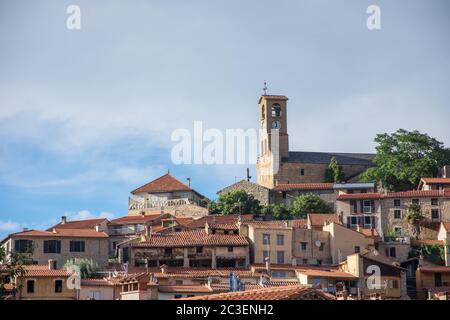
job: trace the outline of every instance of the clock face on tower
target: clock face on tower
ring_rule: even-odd
[[[281,125],[280,121],[276,120],[277,121],[273,121],[272,124],[272,129],[281,129]]]

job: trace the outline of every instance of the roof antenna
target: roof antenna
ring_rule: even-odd
[[[267,95],[267,90],[268,90],[267,86],[267,82],[265,81],[264,80],[264,84],[263,91],[264,93],[263,94],[264,96]]]
[[[250,172],[248,167],[247,169],[247,181],[249,181],[249,183],[252,177],[251,175],[250,177]]]

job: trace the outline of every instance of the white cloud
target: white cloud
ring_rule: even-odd
[[[10,220],[6,221],[1,221],[0,219],[0,231],[5,232],[3,231],[8,231],[8,232],[12,231],[16,231],[22,228],[21,224],[14,222]]]
[[[66,212],[65,215],[68,219],[68,221],[74,220],[78,220],[93,219],[100,218],[113,219],[115,215],[113,213],[107,212],[101,212],[97,215],[94,214],[87,210],[80,210],[82,211],[74,212]]]

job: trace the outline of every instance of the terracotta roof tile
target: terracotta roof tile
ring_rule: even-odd
[[[448,232],[450,232],[450,222],[442,222],[442,223],[444,227],[447,231]]]
[[[329,223],[333,222],[338,224],[340,223],[338,214],[326,214],[314,213],[310,213],[312,214],[308,214],[308,218],[311,224],[311,226],[315,226],[313,227],[320,226],[318,227],[324,226],[325,223]]]
[[[161,214],[150,214],[152,215],[148,215],[142,216],[143,215],[130,216],[126,216],[115,219],[110,222],[112,224],[138,224],[150,222],[158,219],[161,218]]]
[[[239,215],[208,215],[195,220],[188,224],[187,223],[187,227],[194,229],[199,228],[204,228],[207,221],[210,224],[235,224],[237,225],[239,219]],[[242,221],[249,221],[253,219],[253,215],[251,214],[243,214],[242,216],[241,214]]]
[[[421,180],[427,184],[450,184],[450,178],[422,178]]]
[[[342,194],[338,196],[337,200],[363,200],[365,199],[370,200],[374,199],[395,198],[429,198],[450,197],[450,189],[446,189],[444,190],[413,190],[400,192],[380,193],[360,193],[346,194]]]
[[[202,230],[191,230],[189,231],[185,231],[163,234],[153,234],[147,241],[137,242],[133,242],[129,245],[133,247],[178,247],[201,246],[212,246],[216,245],[229,246],[235,245],[240,246],[247,246],[248,242],[244,236],[236,235],[214,234],[209,234]]]
[[[357,277],[349,273],[342,271],[334,269],[321,269],[323,270],[317,269],[298,269],[297,272],[298,273],[305,275],[314,277],[331,278],[338,278],[353,279],[357,278]]]
[[[278,191],[282,191],[301,190],[329,190],[333,191],[334,189],[334,183],[303,183],[301,184],[280,184],[274,187],[273,190]]]
[[[424,240],[418,240],[414,239],[412,240],[411,241],[411,246],[429,245],[443,245],[444,243],[444,241],[442,240],[428,239]]]
[[[293,228],[291,227],[298,228],[306,228],[306,219],[297,219],[293,220],[280,220],[258,221],[251,221],[244,223],[254,228],[263,229],[268,229],[273,228],[278,229]]]
[[[232,292],[208,295],[189,298],[183,300],[333,300],[334,297],[319,290],[312,288],[307,288],[296,285],[294,286],[268,288],[264,288],[246,291]]]
[[[54,237],[58,238],[59,237],[82,238],[108,238],[108,235],[104,232],[98,232],[93,229],[54,229],[54,231],[29,230],[12,234],[9,236],[14,237]]]
[[[168,173],[136,189],[131,192],[133,194],[145,192],[148,193],[169,192],[178,191],[191,191],[192,189]]]
[[[50,232],[53,228],[64,229],[85,229],[94,228],[98,225],[102,224],[103,222],[108,221],[106,218],[102,218],[98,219],[90,219],[84,220],[68,221],[65,223],[61,223],[61,222],[48,229],[46,230]]]
[[[72,274],[71,273],[63,269],[51,269],[46,265],[31,265],[29,266],[24,266],[25,274],[26,277],[68,277]]]

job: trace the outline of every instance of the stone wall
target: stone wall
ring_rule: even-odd
[[[208,215],[209,213],[208,209],[194,204],[183,204],[185,205],[163,207],[163,212],[171,214],[177,217],[188,217],[199,218]],[[143,210],[145,215],[160,214],[162,209],[157,209],[151,208],[153,209],[147,209]],[[128,213],[129,216],[134,216],[141,215],[142,210],[129,210]]]
[[[258,200],[260,201],[261,205],[267,205],[271,203],[270,194],[270,190],[267,188],[258,184],[250,182],[246,180],[242,180],[219,191],[217,195],[221,195],[233,191],[239,190],[243,190],[252,195]]]

